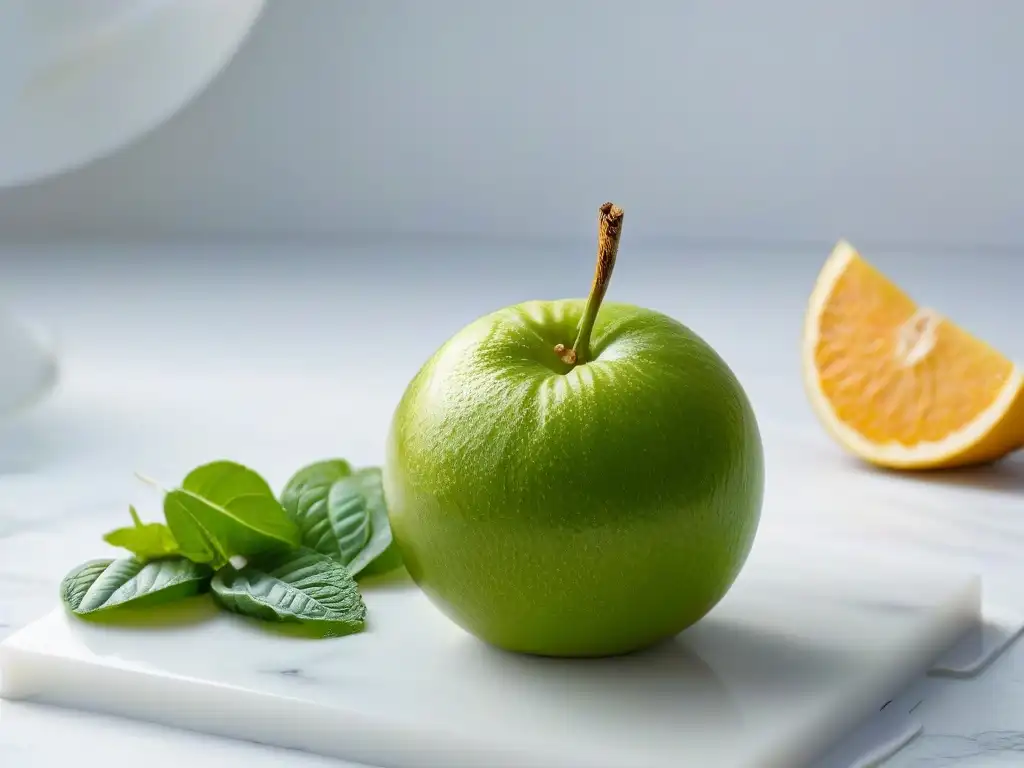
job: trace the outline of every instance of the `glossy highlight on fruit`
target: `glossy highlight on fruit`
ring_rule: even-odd
[[[618,245],[608,243],[609,218],[622,210],[602,207],[598,271],[589,300],[526,301],[477,319],[445,343],[412,379],[395,413],[389,437],[384,486],[394,535],[413,579],[447,616],[480,639],[505,650],[550,656],[589,657],[628,653],[667,639],[701,619],[728,592],[750,552],[759,521],[764,479],[762,444],[753,410],[737,378],[710,346],[684,325],[658,312],[622,303],[601,303]]]

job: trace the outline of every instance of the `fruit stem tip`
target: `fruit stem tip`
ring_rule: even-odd
[[[597,315],[609,285],[616,260],[621,236],[621,231],[624,213],[622,208],[610,202],[605,202],[599,209],[598,245],[595,271],[590,291],[572,348],[566,348],[564,344],[556,344],[555,351],[563,362],[569,365],[583,364],[590,359],[590,341]]]

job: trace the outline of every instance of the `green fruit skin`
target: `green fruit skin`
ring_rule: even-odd
[[[764,483],[763,446],[754,413],[743,388],[725,362],[694,332],[662,313],[625,304],[605,303],[599,312],[591,343],[591,361],[570,369],[553,350],[559,342],[571,347],[584,306],[583,300],[533,301],[503,309],[474,321],[443,345],[410,382],[392,420],[383,479],[394,536],[412,579],[450,619],[485,642],[508,651],[556,657],[601,657],[637,651],[672,637],[704,617],[726,595],[749,555],[759,523]]]

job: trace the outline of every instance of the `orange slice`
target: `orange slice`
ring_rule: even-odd
[[[992,347],[963,330],[933,310],[918,305],[847,243],[840,242],[825,263],[810,299],[804,327],[803,358],[805,384],[814,411],[831,434],[849,451],[874,465],[903,469],[932,469],[970,465],[994,461],[1024,445],[1024,377],[1020,368]]]

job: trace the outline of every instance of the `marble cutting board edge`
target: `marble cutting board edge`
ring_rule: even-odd
[[[681,763],[744,768],[807,765],[925,670],[980,619],[981,585],[977,576],[930,570],[911,563],[768,545],[757,550],[731,592],[706,619],[664,647],[616,660],[569,662],[511,656],[486,648],[447,621],[406,581],[366,589],[371,622],[366,633],[336,640],[312,641],[270,632],[237,617],[214,613],[202,599],[166,619],[160,629],[82,623],[59,608],[0,644],[0,696],[137,719],[214,735],[286,747],[382,768],[516,768],[520,766],[654,768]]]

